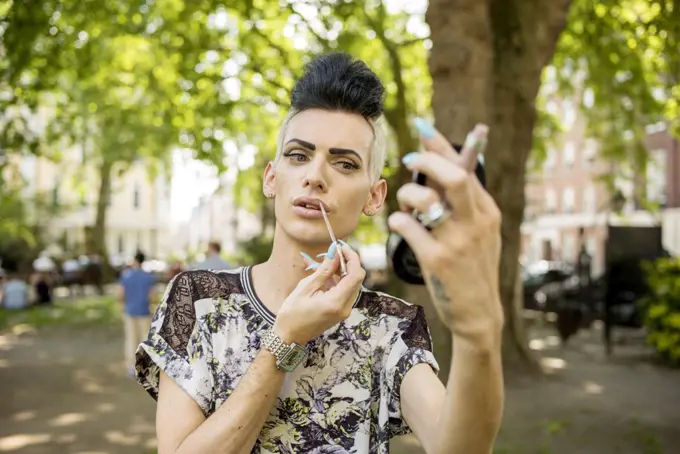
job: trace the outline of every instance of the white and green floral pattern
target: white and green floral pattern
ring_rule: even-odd
[[[415,364],[428,363],[436,372],[439,368],[431,351],[431,341],[422,308],[384,294],[362,289],[350,317],[308,344],[309,356],[286,380],[253,449],[252,453],[313,453],[317,454],[364,453],[384,454],[389,451],[389,438],[411,432],[401,415],[399,389],[403,377]],[[191,271],[179,274],[169,285],[153,320],[148,339],[138,347],[136,367],[137,379],[152,397],[157,398],[160,369],[176,381],[198,404],[206,416],[211,415],[226,401],[260,350],[260,337],[274,321],[274,316],[257,297],[252,287],[250,266],[223,272]]]

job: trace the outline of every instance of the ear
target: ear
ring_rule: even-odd
[[[264,172],[263,181],[263,192],[267,198],[274,198],[276,193],[275,188],[275,169],[273,163],[270,161],[267,165]]]
[[[377,214],[381,211],[385,201],[387,193],[387,182],[383,179],[381,179],[372,186],[368,197],[363,209],[363,213],[368,216],[373,216]]]

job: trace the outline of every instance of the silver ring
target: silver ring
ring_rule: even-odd
[[[445,207],[442,203],[438,202],[431,205],[426,213],[418,215],[418,220],[422,223],[424,227],[428,228],[433,229],[440,225],[447,219],[451,216],[452,212]]]

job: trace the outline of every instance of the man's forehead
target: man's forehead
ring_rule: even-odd
[[[340,148],[352,149],[367,157],[370,150],[373,138],[373,130],[370,124],[364,118],[359,115],[340,112],[334,112],[314,109],[301,112],[292,118],[288,125],[284,139],[284,144],[293,139],[299,139],[313,144],[319,149]]]

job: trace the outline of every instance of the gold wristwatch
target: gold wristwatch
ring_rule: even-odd
[[[274,333],[271,328],[264,333],[261,339],[261,345],[275,356],[277,369],[287,372],[291,372],[308,357],[308,353],[305,348],[295,343],[289,344],[284,343],[282,339]]]

